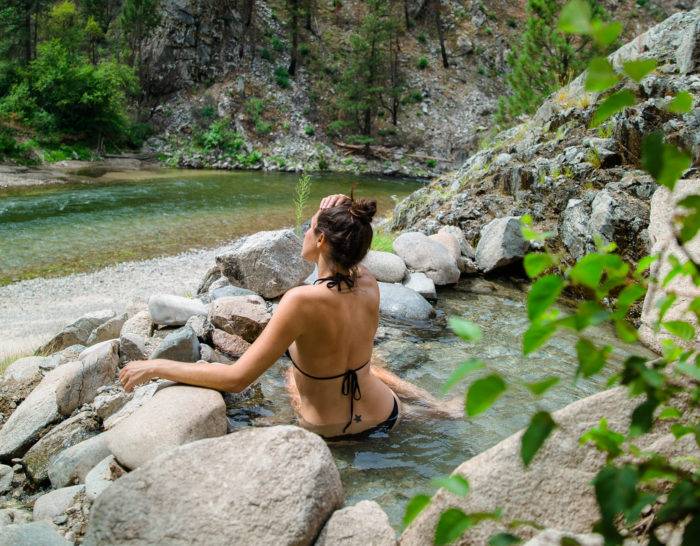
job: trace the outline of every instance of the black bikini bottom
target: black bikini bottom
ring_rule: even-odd
[[[365,439],[378,433],[387,434],[395,425],[399,416],[399,408],[396,396],[393,396],[394,402],[392,410],[388,418],[381,423],[361,432],[329,437],[322,437],[327,441],[354,440],[360,440]]]

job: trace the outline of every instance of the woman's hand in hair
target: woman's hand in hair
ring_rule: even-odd
[[[320,209],[328,208],[336,206],[347,200],[351,198],[343,194],[334,194],[326,197],[321,200]]]

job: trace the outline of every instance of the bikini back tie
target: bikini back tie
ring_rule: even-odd
[[[354,369],[350,369],[343,373],[331,376],[323,376],[325,377],[311,375],[304,371],[294,362],[288,349],[284,353],[290,360],[295,368],[303,375],[312,379],[319,380],[329,380],[343,378],[341,386],[341,393],[345,396],[349,396],[350,400],[350,414],[348,422],[343,429],[343,434],[352,423],[354,412],[354,400],[361,400],[361,392],[358,377],[356,372],[365,367],[371,361],[368,361],[359,367]]]
[[[351,276],[338,272],[333,275],[316,279],[313,284],[315,285],[316,283],[328,281],[328,288],[331,289],[337,285],[338,291],[341,291],[341,282],[343,281],[347,283],[349,288],[353,287],[355,282]]]

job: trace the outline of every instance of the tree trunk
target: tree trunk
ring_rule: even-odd
[[[444,41],[444,33],[442,25],[440,13],[441,11],[441,0],[434,0],[434,12],[435,22],[439,40],[441,52],[443,67],[445,68],[449,68],[449,64]]]
[[[239,50],[239,58],[243,58],[244,54],[245,44],[250,39],[251,28],[253,17],[254,0],[244,0],[243,12],[244,30],[243,37],[242,35]]]
[[[289,4],[291,12],[291,40],[290,63],[288,71],[290,76],[294,77],[296,70],[298,51],[298,22],[299,0],[290,0]]]
[[[28,64],[32,59],[32,38],[31,25],[32,21],[31,14],[31,4],[27,4],[26,8],[24,22],[25,44],[25,53],[24,51],[25,63]]]
[[[411,25],[410,19],[409,15],[408,0],[404,0],[403,3],[405,22],[405,24],[406,30],[410,29]]]

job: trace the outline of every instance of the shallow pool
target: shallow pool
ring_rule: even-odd
[[[439,396],[440,388],[458,364],[470,357],[480,357],[487,365],[487,369],[470,377],[452,391],[451,396],[464,393],[469,382],[490,370],[499,371],[513,387],[488,411],[470,420],[421,419],[403,420],[391,435],[362,442],[331,445],[345,489],[347,505],[367,498],[377,501],[387,513],[395,529],[399,530],[406,501],[416,493],[435,491],[430,482],[436,476],[448,474],[466,459],[485,450],[526,425],[530,416],[539,408],[554,410],[605,388],[606,379],[627,355],[624,344],[616,340],[611,330],[597,328],[594,334],[597,343],[607,342],[615,347],[608,372],[591,380],[573,381],[576,364],[575,337],[567,332],[559,335],[534,355],[524,358],[520,350],[521,336],[527,326],[525,294],[513,285],[477,280],[462,280],[456,287],[439,290],[438,318],[426,325],[406,325],[383,319],[375,345],[375,354],[383,358],[399,376]],[[263,403],[252,401],[247,409],[231,409],[229,418],[233,428],[251,425],[267,425],[293,422],[293,416],[284,387],[284,367],[281,360],[261,380]],[[484,338],[477,345],[469,345],[452,334],[444,320],[451,315],[461,316],[480,324]],[[558,374],[564,379],[536,403],[522,383],[536,380],[550,374]]]
[[[192,248],[214,247],[241,235],[295,225],[294,196],[298,174],[255,171],[205,171],[163,169],[105,174],[88,182],[6,190],[0,191],[0,285],[27,278],[53,276],[92,270],[119,262],[176,254]],[[333,193],[349,194],[352,181],[358,181],[356,196],[377,199],[379,216],[389,213],[397,201],[421,186],[421,182],[413,180],[329,173],[312,175],[310,196],[304,211],[304,220],[311,216],[324,196]]]

